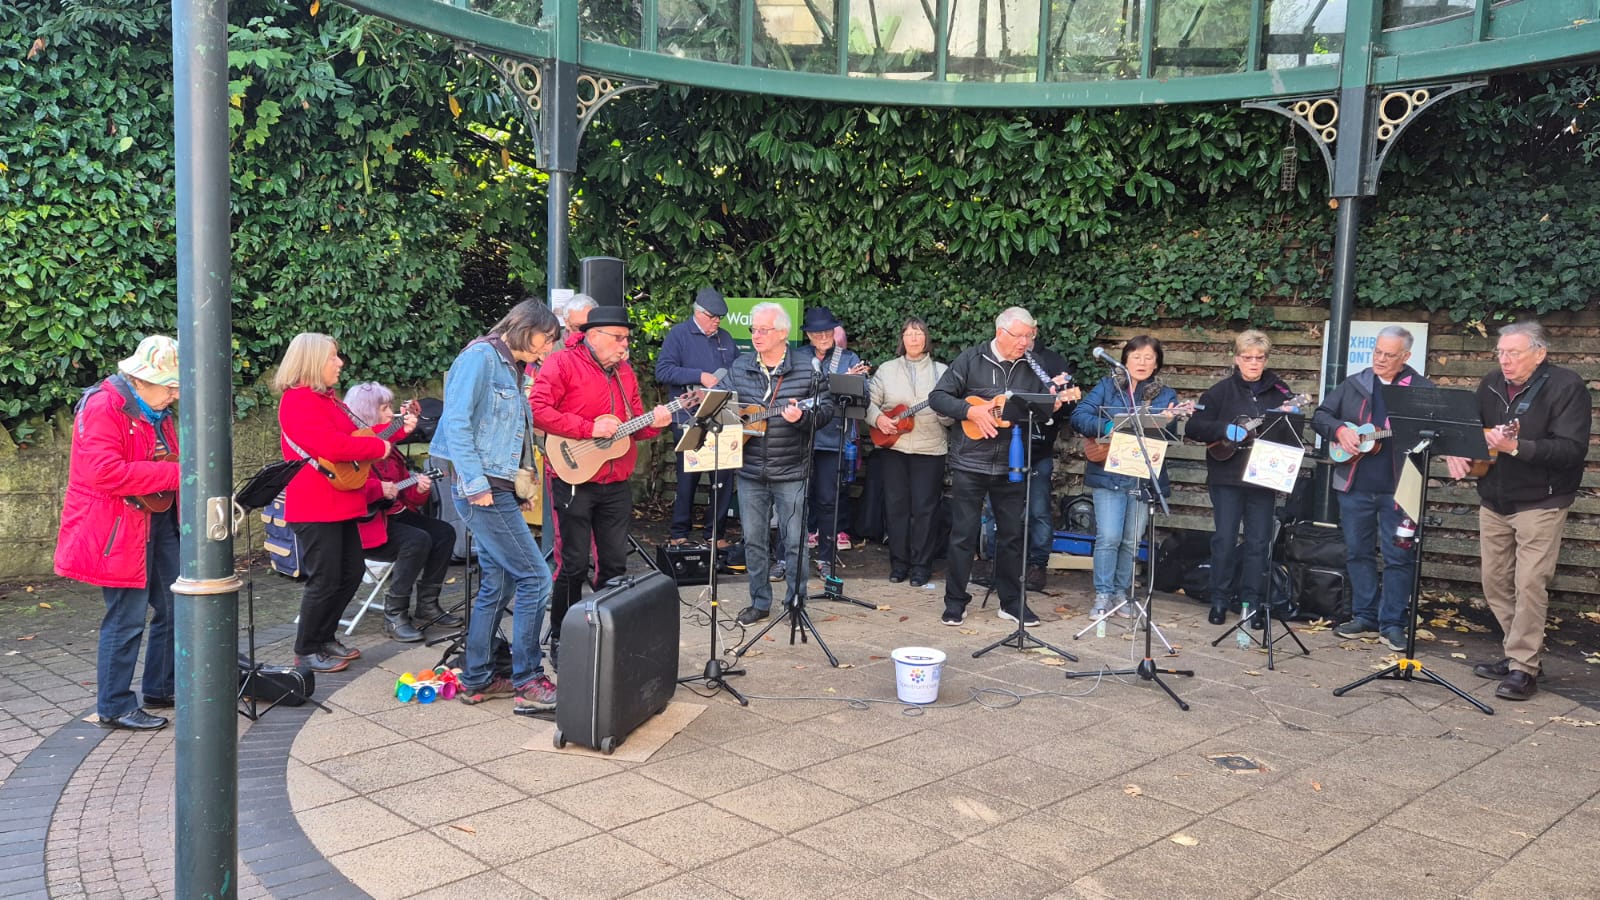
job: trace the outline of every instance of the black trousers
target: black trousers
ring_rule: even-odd
[[[388,539],[385,544],[365,550],[366,558],[394,562],[389,584],[387,609],[407,609],[415,588],[420,598],[437,599],[449,564],[455,538],[454,526],[440,520],[408,510],[388,516]]]
[[[994,562],[994,582],[1002,610],[1015,614],[1021,602],[1022,569],[1025,529],[1023,511],[1026,489],[1026,482],[1010,482],[1006,474],[983,475],[956,469],[951,472],[952,489],[951,498],[952,527],[946,574],[945,603],[947,609],[963,609],[972,598],[967,590],[972,564],[979,540],[983,502],[987,496],[994,512],[996,528],[996,556]]]
[[[572,604],[580,601],[592,546],[598,567],[598,583],[603,585],[609,580],[625,573],[628,548],[628,528],[632,510],[631,489],[627,482],[571,486],[555,480],[551,494],[561,540],[561,568],[554,584],[551,609],[551,639],[559,641],[562,619]]]
[[[355,519],[337,522],[294,522],[289,524],[300,544],[301,566],[306,577],[295,644],[296,656],[305,656],[322,652],[322,646],[334,639],[339,620],[359,587],[364,569],[364,553]]]
[[[930,574],[936,551],[936,517],[943,488],[945,456],[909,454],[890,449],[878,451],[880,461],[878,469],[882,479],[885,521],[892,573]]]
[[[706,538],[709,542],[714,531],[720,538],[725,530],[724,525],[733,498],[736,470],[726,470],[714,473],[688,472],[684,470],[684,455],[678,453],[676,463],[677,479],[669,537],[674,539],[691,537],[693,529],[694,495],[703,475],[708,482],[708,498],[716,500],[706,505],[704,523]],[[682,438],[682,428],[676,426],[673,431],[674,441]],[[720,486],[711,487],[719,478],[721,482]]]

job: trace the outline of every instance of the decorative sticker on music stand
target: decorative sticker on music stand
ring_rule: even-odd
[[[1253,444],[1247,460],[1242,482],[1268,488],[1284,494],[1291,493],[1298,478],[1305,451],[1303,447],[1281,444],[1257,439]]]
[[[716,435],[720,440],[720,455],[713,450],[712,439],[713,435],[709,433],[698,449],[684,452],[684,467],[687,472],[710,472],[717,466],[724,470],[741,468],[744,442],[742,432],[736,424],[725,428]]]
[[[1119,431],[1111,435],[1108,455],[1103,467],[1107,473],[1149,479],[1152,469],[1157,477],[1161,474],[1168,445],[1167,441],[1146,437],[1143,443],[1149,454],[1151,464],[1147,467],[1139,442],[1133,434]]]

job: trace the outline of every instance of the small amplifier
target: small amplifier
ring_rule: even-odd
[[[711,550],[708,546],[699,544],[687,544],[675,546],[662,544],[657,546],[657,567],[662,573],[672,577],[679,586],[705,585],[709,583],[710,574]]]

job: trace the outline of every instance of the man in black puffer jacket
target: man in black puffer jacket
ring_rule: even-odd
[[[947,464],[951,474],[952,530],[948,555],[943,624],[961,625],[971,596],[967,589],[980,528],[982,504],[987,496],[996,517],[995,583],[1000,599],[999,618],[1034,627],[1040,620],[1022,601],[1022,566],[1026,523],[1022,522],[1026,484],[1008,480],[1012,427],[997,426],[1000,410],[967,402],[969,397],[991,399],[1010,393],[1044,393],[1052,387],[1040,379],[1028,351],[1037,334],[1037,325],[1027,310],[1012,306],[997,316],[994,340],[967,349],[950,366],[928,397],[933,411],[958,421],[963,427],[952,429]],[[1057,396],[1057,405],[1077,397],[1074,388]],[[980,434],[977,438],[968,433],[969,426]]]
[[[767,534],[772,513],[776,509],[781,546],[787,571],[786,604],[797,602],[805,593],[808,562],[805,557],[804,498],[814,431],[828,424],[834,414],[833,402],[820,391],[810,365],[798,365],[787,344],[792,322],[783,307],[777,303],[760,303],[751,311],[750,328],[754,352],[739,355],[718,387],[735,391],[741,408],[756,405],[765,409],[760,420],[748,423],[765,431],[749,438],[743,449],[743,463],[737,478],[751,605],[738,614],[740,624],[750,625],[771,615],[772,591],[768,577],[769,557]]]

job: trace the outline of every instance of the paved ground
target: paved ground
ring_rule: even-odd
[[[1005,647],[973,660],[971,652],[1008,632],[991,610],[975,611],[961,629],[938,625],[939,593],[886,582],[880,548],[848,552],[847,591],[881,606],[873,611],[822,600],[811,607],[819,631],[846,666],[830,668],[816,643],[792,645],[781,628],[746,656],[748,707],[680,689],[677,699],[706,709],[645,763],[522,749],[540,725],[511,715],[509,703],[400,705],[388,694],[397,673],[436,662],[437,652],[385,642],[371,619],[355,635],[368,656],[348,673],[318,680],[332,712],[278,708],[253,725],[241,720],[241,897],[931,897],[1571,897],[1600,895],[1600,864],[1589,845],[1600,821],[1600,730],[1587,655],[1600,648],[1596,629],[1561,626],[1545,689],[1529,704],[1497,702],[1464,660],[1495,656],[1495,641],[1468,618],[1443,619],[1417,654],[1428,667],[1496,707],[1487,717],[1433,684],[1381,680],[1336,699],[1331,691],[1394,658],[1380,646],[1305,627],[1306,657],[1284,641],[1271,672],[1261,651],[1209,645],[1218,630],[1186,599],[1158,597],[1155,620],[1179,651],[1157,663],[1197,672],[1168,680],[1191,710],[1136,677],[1065,679],[1062,673],[1133,665],[1143,647],[1119,625],[1076,641],[1088,581],[1082,572],[1054,576],[1050,594],[1033,603],[1047,622],[1036,635],[1083,657],[1081,664]],[[172,895],[173,734],[106,733],[81,720],[91,711],[99,595],[66,582],[9,587],[0,616],[0,897],[151,897]],[[915,711],[896,703],[890,649],[927,645],[949,652],[937,706]],[[256,587],[265,656],[284,661],[298,587],[269,574]],[[682,672],[698,673],[708,651],[703,588],[683,588]],[[725,578],[719,594],[730,612],[743,606],[743,580]]]

